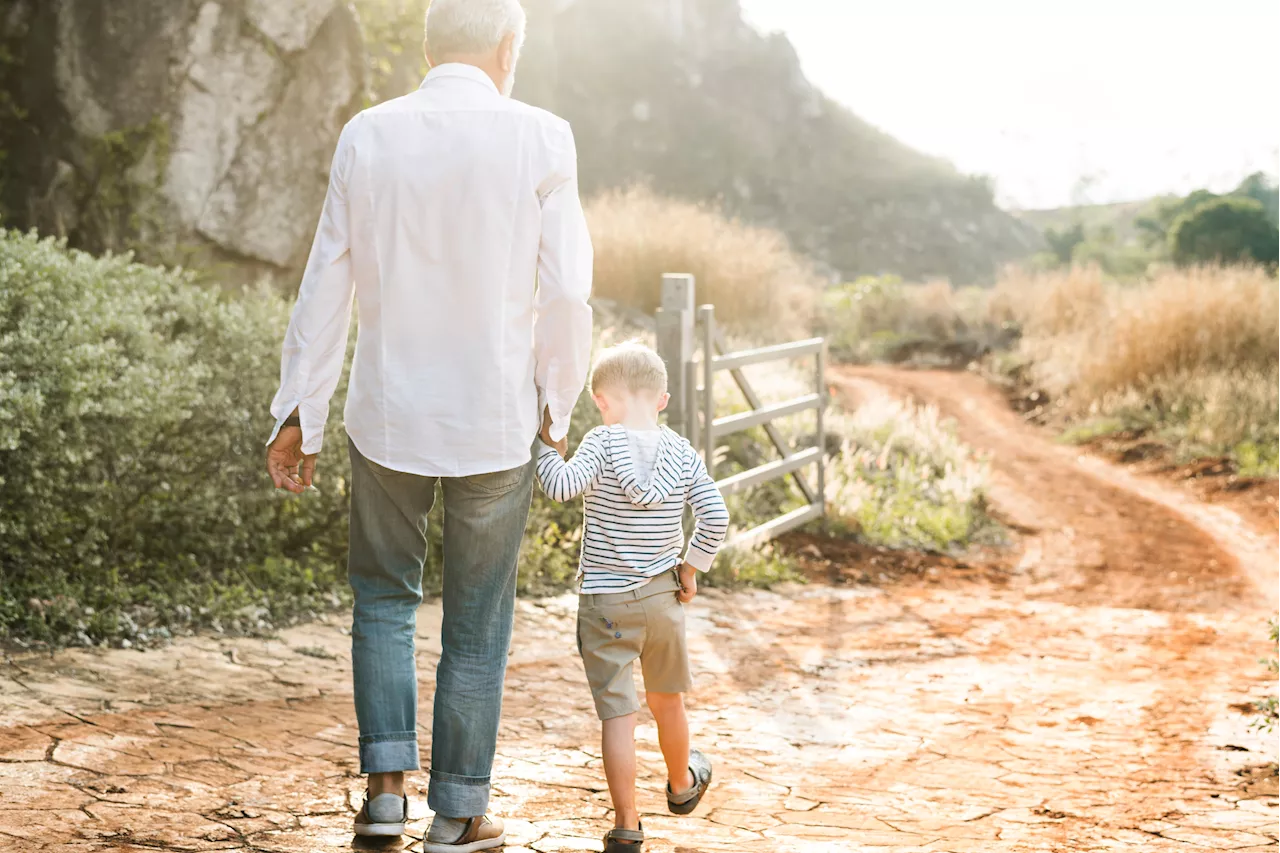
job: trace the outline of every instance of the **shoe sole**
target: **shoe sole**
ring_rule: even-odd
[[[403,835],[405,830],[405,823],[385,823],[359,824],[355,825],[354,831],[357,836],[372,837],[390,837]]]
[[[423,853],[474,853],[478,851],[491,849],[504,846],[506,835],[505,831],[496,838],[480,840],[466,844],[452,844],[424,841],[423,846]]]

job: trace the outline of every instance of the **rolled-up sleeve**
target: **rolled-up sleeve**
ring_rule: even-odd
[[[347,182],[355,156],[353,122],[343,130],[333,159],[328,189],[315,237],[283,344],[280,385],[269,410],[277,420],[267,444],[274,440],[285,419],[296,409],[299,415],[303,437],[302,452],[313,455],[321,450],[330,401],[339,381],[343,369],[354,294],[354,286],[350,256],[350,229],[346,194]]]
[[[578,187],[576,150],[571,130],[565,122],[551,135],[549,175],[539,188],[541,208],[541,235],[538,262],[538,282],[534,339],[536,364],[535,377],[541,403],[551,410],[550,438],[557,441],[567,435],[571,413],[584,387],[588,372],[592,338],[592,311],[588,303],[591,291],[593,252]]]

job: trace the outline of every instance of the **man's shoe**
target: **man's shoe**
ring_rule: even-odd
[[[363,807],[355,819],[354,829],[356,836],[387,837],[399,836],[404,833],[408,810],[407,797],[389,793],[378,795],[370,799],[367,792]]]
[[[452,840],[439,837],[444,834],[434,823],[423,845],[423,853],[468,853],[500,847],[504,844],[506,835],[503,820],[482,816],[459,821],[464,827],[463,831]]]

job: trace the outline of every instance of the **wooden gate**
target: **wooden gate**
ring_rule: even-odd
[[[733,537],[729,547],[747,547],[767,541],[786,531],[825,515],[825,482],[823,460],[826,390],[825,373],[826,351],[824,338],[814,338],[760,348],[730,353],[716,324],[714,306],[705,304],[694,311],[695,283],[692,275],[671,273],[663,276],[662,303],[657,315],[658,351],[667,366],[671,399],[668,409],[668,425],[691,441],[700,451],[710,475],[715,478],[715,452],[719,439],[760,425],[780,458],[752,469],[715,481],[722,494],[726,496],[790,475],[807,504]],[[809,356],[814,358],[814,392],[784,402],[764,405],[741,369],[750,365]],[[812,409],[816,414],[816,441],[814,446],[800,451],[792,447],[772,421]],[[748,411],[716,418],[714,390],[716,374],[727,370],[748,404]],[[816,466],[812,484],[803,472],[810,466]]]

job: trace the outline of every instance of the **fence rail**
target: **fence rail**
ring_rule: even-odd
[[[695,282],[692,276],[670,274],[663,277],[662,303],[657,316],[659,352],[667,366],[671,393],[667,424],[699,447],[708,472],[715,478],[717,440],[759,426],[781,458],[716,481],[721,493],[726,496],[790,475],[807,503],[733,537],[728,547],[749,547],[771,539],[787,531],[825,516],[824,433],[826,344],[820,337],[729,353],[716,324],[714,305],[703,305],[694,311]],[[764,405],[741,368],[773,361],[814,357],[814,392],[783,402]],[[791,447],[773,421],[812,410],[816,416],[816,446],[802,450]],[[746,412],[715,418],[715,376],[728,370],[750,409]],[[808,466],[816,466],[815,488],[802,473]]]

